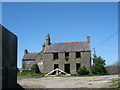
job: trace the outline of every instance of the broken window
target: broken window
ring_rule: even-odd
[[[81,52],[76,52],[76,58],[81,58]]]
[[[76,72],[80,66],[81,68],[81,64],[80,63],[76,63]]]
[[[54,64],[54,69],[59,68],[59,65],[58,64]]]
[[[53,53],[53,60],[59,59],[58,58],[58,53]]]
[[[65,60],[67,60],[68,62],[69,56],[69,52],[65,52]]]

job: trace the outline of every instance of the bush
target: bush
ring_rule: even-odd
[[[33,64],[31,68],[31,72],[34,73],[35,71],[35,64]]]
[[[22,70],[22,73],[31,73],[31,70],[24,70],[26,69]]]
[[[88,75],[90,73],[85,66],[78,68],[77,72],[78,72],[79,75]]]
[[[65,59],[67,62],[69,58],[69,56],[66,56]]]

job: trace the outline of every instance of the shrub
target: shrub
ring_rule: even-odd
[[[83,67],[79,67],[77,71],[79,75],[88,75],[90,73],[84,65]]]
[[[66,56],[65,59],[67,62],[69,58],[69,56]]]
[[[35,71],[35,64],[33,64],[31,68],[31,72],[34,73]]]
[[[24,70],[26,69],[22,70],[22,73],[31,73],[31,70]]]

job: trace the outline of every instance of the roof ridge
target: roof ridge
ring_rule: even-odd
[[[86,41],[76,41],[74,42],[66,42],[54,43],[51,44],[59,44],[70,43],[89,43]]]

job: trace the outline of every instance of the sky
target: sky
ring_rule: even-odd
[[[118,34],[113,34],[118,31],[118,3],[116,2],[3,2],[2,5],[2,25],[12,32],[17,35],[18,39],[18,58],[17,67],[20,68],[22,67],[22,58],[24,54],[24,49],[28,49],[29,52],[39,52],[42,50],[42,46],[46,40],[46,36],[49,32],[51,39],[51,43],[67,42],[82,41],[86,41],[88,34],[91,38],[90,37],[91,47],[91,55],[93,55],[93,48],[95,48],[97,56],[101,56],[105,61],[106,59],[106,65],[110,65],[117,61],[118,59]]]

